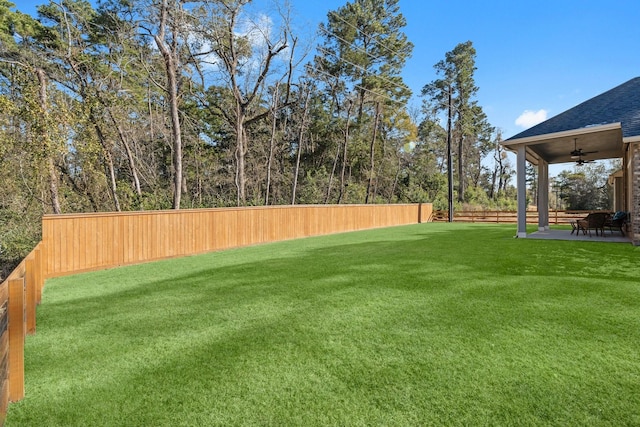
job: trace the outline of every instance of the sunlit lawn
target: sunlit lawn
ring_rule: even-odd
[[[38,315],[37,334],[26,339],[26,399],[10,406],[6,426],[114,426],[297,425],[301,426],[406,425],[612,425],[640,425],[640,250],[628,244],[514,239],[515,226],[433,223],[297,240],[48,280]]]

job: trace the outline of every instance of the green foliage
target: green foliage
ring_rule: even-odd
[[[302,69],[299,52],[307,50],[289,27],[273,33],[272,48],[288,45],[274,61],[291,61],[291,75],[286,67],[273,66],[258,79],[254,67],[265,58],[259,50],[270,46],[253,43],[234,16],[257,23],[246,1],[221,3],[189,2],[189,14],[169,14],[176,20],[165,36],[176,41],[178,119],[181,141],[183,179],[179,189],[183,208],[238,205],[240,156],[244,159],[246,204],[291,204],[298,143],[302,140],[296,203],[362,203],[431,202],[445,208],[447,195],[444,159],[446,132],[432,114],[423,119],[410,112],[406,105],[410,92],[400,76],[414,46],[403,31],[406,23],[398,0],[355,0],[331,12],[322,26],[321,53]],[[178,162],[166,86],[165,59],[153,41],[159,3],[74,0],[40,5],[38,20],[14,10],[13,4],[0,0],[0,155],[5,173],[0,174],[1,197],[18,201],[1,205],[8,213],[38,221],[42,214],[55,211],[54,191],[62,213],[171,208]],[[489,177],[481,177],[481,154],[486,153],[482,110],[471,102],[466,111],[471,118],[458,128],[474,137],[464,144],[466,163],[463,194],[469,203],[492,205],[515,196],[506,192],[506,182],[495,193]],[[446,57],[461,70],[457,86],[471,88],[475,51],[470,41]],[[211,71],[210,61],[230,58],[230,41],[236,44],[237,69],[229,69],[225,77]],[[16,257],[37,234],[30,226],[14,223],[16,240]],[[238,151],[238,133],[245,136],[243,150]],[[238,129],[238,113],[244,111],[243,130]],[[177,12],[188,6],[174,3]],[[228,84],[235,78],[238,86]]]
[[[305,176],[304,180],[300,181],[301,187],[300,191],[297,192],[297,204],[323,204],[326,196],[325,192],[327,187],[328,176],[327,172],[322,169],[320,169],[314,172],[307,172]]]
[[[41,234],[40,218],[32,216],[28,209],[19,210],[15,200],[12,206],[3,206],[0,210],[0,280],[6,278],[10,273],[20,262],[23,258],[27,256],[40,240]]]
[[[556,179],[557,185],[560,189],[559,197],[562,199],[567,209],[584,210],[604,210],[611,209],[612,201],[612,190],[607,182],[608,176],[616,170],[607,169],[606,164],[600,163],[582,165],[574,171],[562,171]]]
[[[425,85],[422,90],[423,102],[423,111],[426,116],[421,127],[429,134],[433,132],[438,114],[442,113],[446,114],[446,128],[444,136],[445,148],[440,155],[452,177],[454,170],[453,164],[456,163],[457,183],[457,201],[464,203],[467,185],[477,186],[483,170],[482,162],[493,147],[491,137],[494,130],[489,124],[485,113],[474,98],[479,89],[475,84],[474,77],[476,52],[471,41],[458,44],[452,51],[445,53],[445,59],[438,62],[434,67],[440,78]],[[454,187],[454,182],[449,182],[449,186]]]
[[[470,186],[465,189],[465,200],[467,200],[471,203],[478,204],[482,206],[491,206],[492,202],[489,198],[487,193],[484,189],[480,187]]]

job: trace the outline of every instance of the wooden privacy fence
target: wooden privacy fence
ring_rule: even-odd
[[[458,211],[454,210],[454,221],[465,222],[515,223],[517,223],[517,211]],[[572,221],[586,217],[588,214],[597,211],[585,210],[549,210],[549,224],[568,224]],[[539,215],[537,211],[527,211],[526,216],[527,223],[538,224]],[[438,211],[433,212],[433,221],[448,221],[448,211]]]
[[[0,425],[4,422],[9,401],[18,401],[24,397],[24,343],[26,335],[35,333],[36,323],[36,305],[40,303],[44,283],[43,268],[43,244],[39,243],[34,249],[15,269],[0,286]]]
[[[304,237],[430,221],[432,213],[431,204],[399,204],[395,205],[316,205],[205,209],[197,210],[161,211],[47,216],[43,217],[42,240],[48,250],[45,268],[45,278],[84,271],[215,251],[229,248]]]
[[[432,221],[432,204],[398,204],[394,205],[317,205],[229,208],[194,210],[107,213],[44,216],[42,222],[42,240],[0,286],[0,425],[4,422],[9,401],[21,400],[24,396],[24,342],[26,334],[34,333],[36,328],[36,305],[40,302],[44,280],[51,277],[175,257],[184,256],[249,245],[304,237]]]

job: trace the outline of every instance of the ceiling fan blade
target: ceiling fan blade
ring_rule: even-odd
[[[587,160],[580,158],[577,161],[576,159],[576,164],[577,166],[581,166],[585,164],[586,163],[591,163],[595,161],[596,160]]]
[[[572,159],[576,159],[581,160],[581,157],[588,154],[593,154],[599,152],[597,151],[583,151],[583,149],[577,147],[577,138],[574,138],[574,148],[575,149],[570,152],[570,156]]]

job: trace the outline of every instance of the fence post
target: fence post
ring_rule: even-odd
[[[36,296],[36,300],[37,304],[40,304],[42,299],[42,292],[44,285],[44,265],[45,261],[43,253],[44,247],[44,243],[40,242],[36,248],[34,255],[35,255],[35,264]]]
[[[25,259],[25,273],[24,278],[26,290],[25,300],[26,332],[27,334],[31,334],[35,333],[36,327],[36,302],[37,300],[35,266],[35,257],[33,254]]]
[[[20,401],[24,396],[24,367],[25,315],[24,296],[25,292],[24,287],[25,282],[23,278],[9,280],[9,376],[9,401]]]

